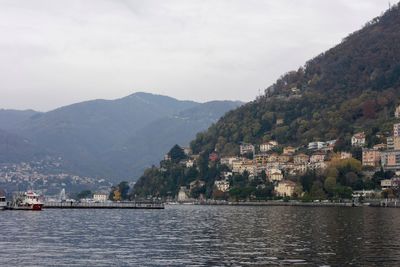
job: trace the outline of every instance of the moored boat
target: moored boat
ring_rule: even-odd
[[[0,210],[5,209],[6,205],[7,205],[6,200],[5,194],[4,191],[0,190]]]
[[[20,193],[15,195],[13,201],[7,207],[7,209],[16,210],[35,210],[37,211],[42,210],[43,204],[39,199],[39,195],[32,191],[26,191],[28,192]]]

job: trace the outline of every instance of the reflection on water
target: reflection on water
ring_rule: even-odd
[[[0,211],[0,266],[18,265],[65,266],[156,265],[176,266],[197,265],[253,265],[257,266],[274,265],[282,265],[343,266],[352,264],[356,266],[400,266],[400,209],[276,207],[184,206],[170,206],[163,210],[45,210],[41,212],[13,211]]]

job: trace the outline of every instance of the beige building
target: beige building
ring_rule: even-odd
[[[281,196],[286,197],[284,196],[292,197],[294,194],[296,187],[296,183],[292,181],[286,180],[287,181],[282,181],[278,183],[278,184],[275,188],[275,192],[277,196]]]
[[[294,163],[297,164],[304,164],[308,163],[309,159],[309,156],[303,153],[297,155],[296,154],[293,158]]]
[[[283,154],[287,154],[291,155],[295,153],[296,149],[294,147],[288,146],[289,147],[285,147],[283,150]]]
[[[395,137],[399,137],[400,135],[400,123],[397,123],[393,125],[393,136]]]
[[[317,152],[312,155],[311,155],[310,159],[310,163],[323,162],[325,160],[326,156],[326,154],[322,152]]]
[[[254,176],[256,173],[256,166],[253,161],[254,160],[250,160],[242,159],[244,160],[235,161],[233,162],[232,167],[232,172],[235,173],[243,174],[246,170],[248,172],[250,176]]]
[[[363,149],[362,152],[362,164],[363,166],[367,166],[378,167],[380,164],[381,157],[381,153],[379,150],[373,149]]]
[[[107,201],[108,197],[109,196],[105,193],[95,193],[93,196],[93,200],[96,202],[103,202]]]
[[[393,149],[396,150],[400,150],[400,136],[394,136],[393,139]]]
[[[396,118],[400,118],[400,105],[396,108],[395,113],[396,114],[394,114]]]
[[[270,181],[281,181],[283,179],[283,175],[281,170],[277,169],[272,169],[266,174],[268,174]]]

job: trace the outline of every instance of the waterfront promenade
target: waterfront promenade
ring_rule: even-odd
[[[101,202],[97,203],[87,202],[45,202],[43,208],[44,209],[164,209],[164,203],[146,202]]]

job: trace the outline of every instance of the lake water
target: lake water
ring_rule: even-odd
[[[333,266],[400,266],[400,209],[367,208],[256,207],[204,206],[167,206],[165,210],[45,210],[41,212],[19,211],[0,211],[0,266],[180,266],[237,266],[248,265],[261,266],[278,265]]]

